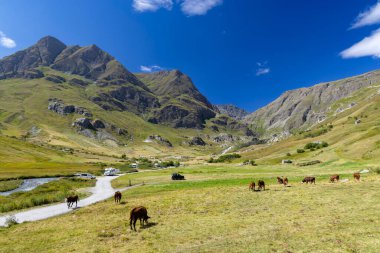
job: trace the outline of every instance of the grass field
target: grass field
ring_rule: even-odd
[[[74,178],[65,178],[54,181],[41,185],[34,189],[30,191],[26,192],[20,192],[14,193],[8,196],[0,196],[0,213],[6,212],[38,206],[63,201],[70,194],[76,193],[82,198],[88,194],[84,192],[78,191],[80,188],[93,187],[96,181],[94,180],[89,180]]]
[[[4,192],[12,190],[17,188],[21,185],[23,181],[21,180],[8,180],[6,181],[0,181],[0,192]]]
[[[173,181],[169,179],[171,170],[141,173],[123,176],[114,182],[114,186],[121,186],[130,182],[145,182],[144,186],[132,189],[123,193],[123,204],[117,205],[111,200],[106,201],[81,209],[69,214],[37,222],[20,224],[7,228],[0,228],[0,252],[58,252],[101,252],[377,252],[380,245],[380,179],[377,173],[364,174],[361,182],[353,182],[351,172],[358,170],[348,165],[339,167],[315,166],[307,168],[274,166],[240,167],[232,165],[185,167],[178,170],[185,174],[187,181]],[[146,228],[138,228],[138,232],[133,232],[126,226],[131,208],[138,205],[146,206],[151,217],[150,226]],[[261,178],[265,180],[268,190],[264,192],[249,192],[247,183]],[[328,175],[336,172],[351,180],[347,183],[328,183]],[[311,174],[317,176],[317,185],[307,185],[299,183],[302,176]],[[287,175],[290,179],[290,188],[275,184],[276,175]],[[19,243],[18,239],[27,236],[29,240]]]

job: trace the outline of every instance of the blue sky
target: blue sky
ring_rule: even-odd
[[[155,70],[160,68],[169,69],[179,69],[190,76],[201,92],[207,96],[212,103],[232,103],[251,111],[267,104],[286,90],[309,86],[320,82],[334,80],[359,74],[380,68],[380,4],[375,0],[294,0],[290,1],[280,0],[113,0],[102,1],[86,0],[41,0],[37,1],[19,0],[2,0],[0,4],[0,58],[33,44],[40,38],[47,35],[52,35],[69,45],[76,44],[83,45],[96,44],[114,56],[132,72]]]

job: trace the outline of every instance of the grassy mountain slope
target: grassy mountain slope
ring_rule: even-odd
[[[322,166],[329,163],[336,164],[346,163],[347,164],[364,164],[376,166],[380,160],[380,92],[378,83],[373,83],[373,85],[366,86],[353,93],[348,97],[336,101],[330,105],[331,111],[323,122],[315,125],[307,131],[300,131],[296,133],[291,137],[285,140],[271,144],[262,145],[257,147],[250,147],[242,150],[243,156],[247,158],[258,159],[261,163],[276,164],[280,163],[282,159],[291,159],[297,162],[316,160],[323,161]],[[328,141],[329,147],[303,153],[297,153],[296,150],[301,149],[309,142]],[[288,152],[292,156],[286,156]]]

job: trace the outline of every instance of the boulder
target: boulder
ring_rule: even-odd
[[[194,137],[189,141],[189,145],[192,146],[205,146],[206,144],[202,138],[200,137]]]
[[[105,125],[101,120],[97,119],[92,122],[93,127],[97,129],[101,128],[105,128],[106,127]]]
[[[91,122],[88,118],[79,118],[75,120],[72,124],[73,127],[76,127],[82,130],[87,129],[95,130],[95,129]]]

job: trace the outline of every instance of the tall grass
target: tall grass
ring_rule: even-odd
[[[86,187],[90,187],[95,185],[95,180],[89,180],[74,178],[66,178],[47,183],[27,192],[20,192],[14,193],[8,196],[0,196],[0,212],[6,212],[48,204],[56,202],[60,202],[64,200],[68,195],[75,193],[77,189]],[[78,193],[79,196],[82,197],[86,194],[83,193]]]
[[[9,180],[5,181],[0,181],[0,192],[4,192],[13,190],[19,187],[23,182],[23,180]]]

